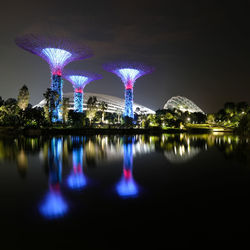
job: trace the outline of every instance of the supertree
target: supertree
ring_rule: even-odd
[[[84,71],[68,70],[63,73],[63,77],[73,84],[74,92],[74,111],[77,112],[83,112],[83,91],[85,86],[92,81],[103,78],[102,77],[102,76],[98,74],[86,72]]]
[[[133,178],[132,172],[133,166],[133,152],[134,138],[129,136],[130,137],[125,137],[123,143],[123,175],[119,183],[117,184],[116,189],[119,196],[126,198],[132,197],[136,197],[138,194],[138,187],[136,183]]]
[[[105,70],[113,73],[120,77],[125,87],[125,105],[124,116],[128,116],[129,117],[134,118],[133,105],[133,89],[135,81],[140,77],[146,74],[152,73],[151,72],[155,69],[152,67],[150,67],[138,62],[118,62],[116,63],[108,63],[103,66]]]
[[[63,82],[62,79],[62,72],[64,67],[69,63],[73,61],[80,60],[90,57],[93,55],[92,51],[86,46],[81,44],[77,44],[67,39],[58,39],[57,37],[47,36],[48,37],[32,34],[26,34],[26,35],[16,38],[15,41],[17,45],[25,50],[37,55],[44,59],[50,66],[52,76],[51,81],[51,89],[57,92],[58,96],[55,101],[55,108],[52,112],[52,121],[54,122],[62,120],[62,113],[61,109],[63,96],[62,87]]]

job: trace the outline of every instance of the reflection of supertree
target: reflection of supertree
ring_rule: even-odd
[[[41,205],[40,205],[39,209],[41,214],[45,217],[50,219],[62,217],[68,210],[68,206],[66,202],[62,196],[60,189],[60,185],[62,172],[62,139],[60,138],[53,138],[51,141],[51,147],[48,153],[49,163],[49,181],[50,189]]]
[[[65,79],[66,79],[71,82],[74,88],[74,111],[77,112],[83,112],[83,90],[86,85],[90,82],[99,79],[101,79],[101,75],[82,71],[65,71],[63,75]]]
[[[53,110],[53,114],[52,121],[54,122],[62,120],[61,108],[63,95],[62,90],[62,71],[65,66],[72,61],[79,60],[92,56],[91,50],[85,46],[72,43],[66,39],[61,40],[55,37],[44,37],[37,35],[32,34],[28,34],[23,36],[16,39],[15,41],[18,46],[26,50],[43,58],[50,66],[52,76],[51,89],[57,92],[59,97],[55,101],[55,109]]]
[[[133,105],[133,89],[135,81],[140,77],[153,71],[153,68],[148,66],[142,65],[144,64],[134,62],[130,63],[126,62],[120,62],[116,63],[109,63],[105,65],[104,64],[104,69],[115,74],[119,77],[120,77],[125,87],[125,105],[124,116],[128,116],[129,117],[134,118]]]
[[[128,140],[124,142],[123,148],[124,152],[123,165],[123,175],[121,180],[117,185],[116,190],[117,188],[117,193],[122,197],[132,197],[137,196],[138,192],[138,188],[133,178],[132,172],[133,164],[133,145],[134,143],[133,138],[129,137],[128,136]]]
[[[83,172],[83,154],[82,141],[82,137],[75,136],[77,137],[73,137],[73,146],[72,160],[73,162],[73,170],[69,176],[68,179],[68,186],[73,189],[82,189],[85,185],[86,187],[87,182]]]

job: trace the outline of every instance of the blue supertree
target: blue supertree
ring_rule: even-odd
[[[134,118],[133,103],[133,89],[135,81],[140,77],[146,74],[152,73],[151,72],[155,69],[152,67],[150,67],[138,62],[118,62],[116,63],[108,63],[103,66],[105,70],[106,70],[115,74],[119,77],[120,77],[123,83],[124,83],[125,91],[125,105],[124,116],[128,116],[129,117]]]
[[[90,57],[93,55],[92,51],[86,46],[81,44],[77,44],[67,39],[60,39],[56,37],[48,36],[46,37],[38,35],[32,34],[26,34],[26,35],[19,37],[15,39],[16,44],[23,49],[39,56],[49,63],[52,75],[51,80],[51,89],[57,92],[58,97],[55,101],[55,108],[52,112],[52,122],[62,121],[62,113],[61,108],[63,96],[62,85],[63,85],[62,76],[62,72],[64,67],[69,63],[73,61],[80,60]]]
[[[102,76],[98,74],[86,72],[85,71],[67,70],[63,73],[63,77],[72,83],[74,90],[74,111],[77,112],[83,112],[83,99],[84,91],[83,91],[85,86],[92,81],[103,78],[102,77]]]
[[[40,205],[39,210],[42,216],[49,219],[54,219],[59,218],[63,216],[67,213],[68,209],[68,205],[63,197],[61,192],[60,187],[62,172],[62,138],[53,138],[51,141],[51,145],[48,152],[49,175],[49,191]]]
[[[73,169],[70,174],[67,180],[68,185],[71,189],[80,190],[86,186],[87,184],[87,180],[83,172],[83,137],[75,136],[73,136],[72,139],[73,148],[72,157]]]
[[[133,152],[134,138],[132,137],[125,137],[125,139],[123,143],[123,175],[119,183],[117,184],[116,189],[119,196],[126,198],[132,197],[136,197],[138,194],[138,187],[136,183],[133,178],[132,172],[133,166]]]

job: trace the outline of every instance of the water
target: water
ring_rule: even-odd
[[[250,186],[250,152],[249,139],[227,134],[208,135],[167,134],[159,136],[138,135],[134,136],[72,136],[56,137],[20,138],[0,137],[0,196],[1,200],[0,213],[1,227],[12,240],[18,236],[26,245],[30,238],[37,237],[40,245],[47,242],[62,243],[70,247],[75,243],[81,242],[82,248],[93,249],[102,249],[107,246],[114,249],[148,246],[155,248],[174,247],[185,247],[195,245],[202,247],[215,244],[234,244],[238,246],[243,243],[249,233],[250,207],[248,203]],[[21,241],[11,243],[20,246]]]

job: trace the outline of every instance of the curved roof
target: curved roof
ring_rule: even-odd
[[[171,109],[169,110],[177,109],[183,112],[187,111],[191,113],[198,112],[205,114],[206,113],[197,106],[197,105],[187,98],[185,97],[180,96],[176,96],[174,97],[173,97],[166,102],[163,108],[166,109]]]
[[[86,110],[88,98],[94,96],[96,97],[98,102],[102,102],[103,101],[107,103],[108,105],[106,112],[113,113],[119,112],[123,112],[124,110],[125,103],[124,99],[113,96],[97,93],[88,92],[84,92],[84,99],[83,110]],[[134,103],[133,108],[135,113],[155,114],[154,113],[156,112],[146,107],[136,103]],[[64,93],[62,97],[69,98],[69,109],[74,109],[74,95],[73,91],[68,93]],[[41,102],[34,106],[35,107],[43,107],[46,103],[45,99],[44,98]],[[140,110],[138,113],[136,110],[138,107]]]

